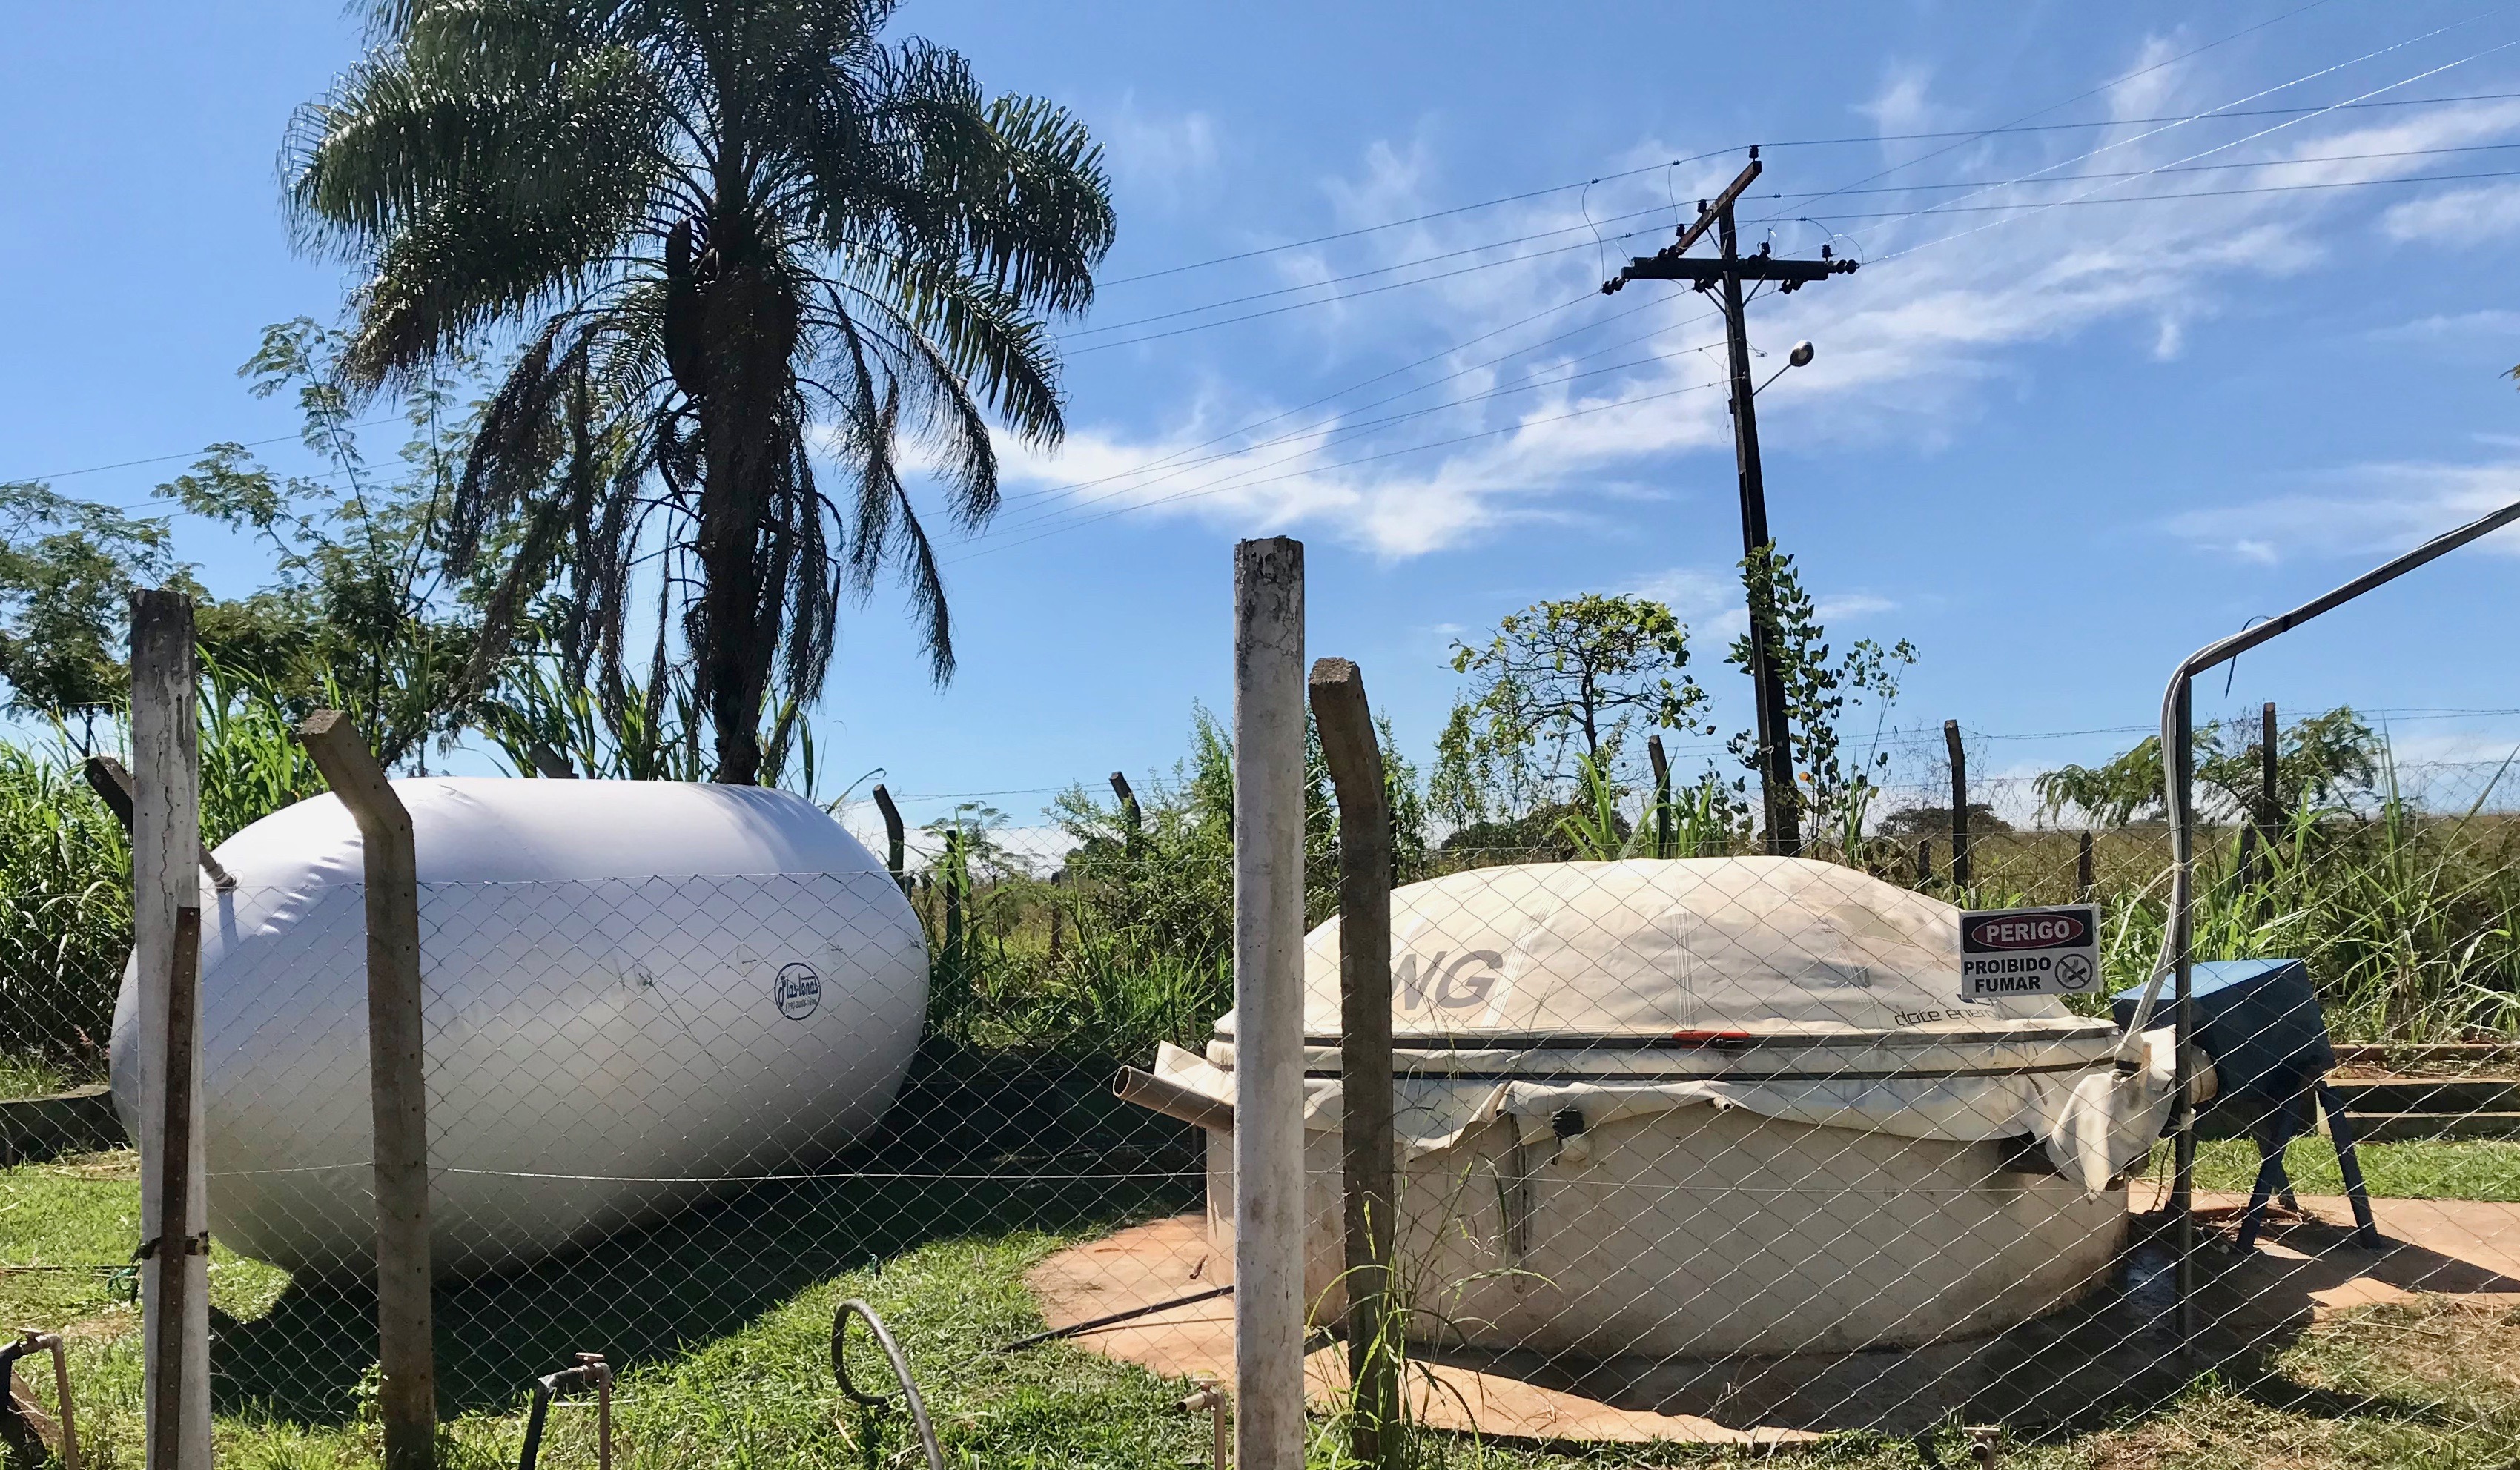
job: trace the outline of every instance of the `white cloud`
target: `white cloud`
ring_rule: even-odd
[[[1652,168],[1695,149],[1649,140],[1603,169],[1642,172],[1504,207],[1421,220],[1275,259],[1282,282],[1306,284],[1447,254],[1446,260],[1320,288],[1328,307],[1287,314],[1283,331],[1371,382],[1328,405],[1294,410],[1235,378],[1187,381],[1172,405],[1126,426],[1081,414],[1055,461],[1007,445],[1008,477],[1036,493],[1036,508],[1004,518],[990,541],[1058,519],[1126,509],[1198,518],[1240,533],[1306,528],[1394,558],[1425,555],[1541,521],[1617,526],[1608,509],[1641,496],[1728,495],[1720,469],[1680,491],[1658,462],[1699,451],[1730,454],[1731,424],[1716,378],[1718,327],[1694,292],[1644,282],[1607,300],[1594,293],[1604,264],[1667,239],[1673,200],[1711,197],[1738,168],[1737,157]],[[2121,196],[2168,186],[2100,176],[2198,161],[2251,163],[2228,174],[2178,175],[2178,189],[2412,176],[2424,158],[2286,162],[2520,137],[2520,102],[2439,108],[2365,127],[2310,117],[2225,152],[2209,128],[2133,128],[2100,149],[2054,134],[2013,135],[1955,152],[1912,177],[2003,177],[2048,168],[2043,182],[1994,190],[1844,197],[1813,221],[1744,218],[1744,237],[1801,254],[1829,239],[1866,268],[1790,295],[1763,296],[1753,311],[1754,344],[1771,349],[1809,336],[1820,359],[1762,393],[1761,410],[1781,435],[1827,444],[1940,445],[1985,409],[1993,386],[2023,374],[2025,350],[2117,328],[2130,351],[2177,354],[2245,283],[2310,271],[2363,203],[2348,190],[2241,194],[2121,209],[2027,208],[2016,214],[1950,210]],[[1458,185],[1439,190],[1432,144],[1375,143],[1326,192],[1341,224],[1413,216],[1450,202]],[[2264,557],[2302,544],[2312,525],[2364,516],[2366,537],[2422,520],[2426,511],[2339,510],[2315,497],[2288,500],[2272,530],[2198,514],[2179,534]],[[2108,93],[2120,116],[2150,116],[2222,105],[2254,89],[2180,62]],[[1893,70],[1868,106],[1884,119],[1937,112],[1922,73]],[[1392,376],[1391,364],[1423,357],[1428,366]]]
[[[1643,577],[1629,590],[1633,594],[1663,602],[1686,621],[1725,610],[1742,596],[1741,574],[1734,568],[1675,567]]]
[[[1887,135],[1907,134],[1936,130],[1946,118],[1946,111],[1929,101],[1929,73],[1925,68],[1912,64],[1895,64],[1886,69],[1881,85],[1872,98],[1851,109],[1870,121],[1877,132]]]
[[[1816,604],[1816,612],[1825,622],[1853,621],[1895,610],[1901,605],[1897,601],[1874,595],[1858,593],[1820,599]]]
[[[2369,335],[2381,339],[2430,340],[2478,336],[2503,341],[2520,335],[2520,311],[2498,309],[2481,309],[2462,313],[2433,315],[2373,331]]]
[[[2457,246],[2502,241],[2520,230],[2520,181],[2447,191],[2393,205],[2380,217],[2379,228],[2386,236],[2400,242]]]
[[[2270,565],[2285,555],[2335,556],[2392,554],[2520,499],[2520,460],[2478,465],[2408,463],[2364,465],[2320,477],[2327,488],[2290,492],[2232,506],[2192,511],[2171,518],[2165,529],[2196,547]],[[2505,555],[2520,555],[2520,531],[2507,529],[2487,538],[2479,547]]]
[[[1206,112],[1195,111],[1178,113],[1162,113],[1144,110],[1133,95],[1124,98],[1112,117],[1095,130],[1104,143],[1107,165],[1122,183],[1170,195],[1215,176],[1221,163],[1216,124]]]

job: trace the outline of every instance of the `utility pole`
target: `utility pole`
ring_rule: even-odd
[[[1777,257],[1764,243],[1756,256],[1739,254],[1733,207],[1743,192],[1763,171],[1755,146],[1745,168],[1713,201],[1700,200],[1697,218],[1680,231],[1675,243],[1650,256],[1637,257],[1600,290],[1613,294],[1631,280],[1676,280],[1716,295],[1727,326],[1731,394],[1745,563],[1773,552],[1753,402],[1758,386],[1753,384],[1741,282],[1770,282],[1788,293],[1811,282],[1855,271],[1859,262],[1833,259],[1824,245],[1817,261]],[[1751,674],[1757,705],[1756,735],[1769,852],[1776,855],[1796,855],[1801,845],[1793,760],[1785,708],[1775,602],[1770,579],[1744,567],[1751,634]],[[1689,257],[1685,253],[1712,228],[1717,234],[1719,253],[1711,257]]]

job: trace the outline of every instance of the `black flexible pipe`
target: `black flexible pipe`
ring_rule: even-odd
[[[536,1379],[518,1470],[535,1470],[550,1404],[556,1393],[563,1387],[595,1386],[598,1390],[603,1412],[599,1429],[601,1465],[608,1470],[610,1464],[609,1402],[610,1372],[608,1366],[591,1355],[582,1355],[580,1364]]]
[[[1234,1287],[1229,1284],[1179,1297],[1118,1312],[1060,1327],[1034,1333],[1008,1343],[996,1351],[1003,1354],[1093,1331],[1138,1318],[1234,1294]]]
[[[930,1470],[945,1470],[945,1464],[929,1419],[904,1355],[880,1317],[862,1299],[844,1300],[835,1311],[831,1339],[831,1356],[837,1385],[845,1396],[861,1405],[881,1408],[892,1403],[888,1396],[867,1394],[856,1389],[850,1379],[843,1352],[847,1322],[853,1314],[863,1318],[887,1359],[916,1427]]]

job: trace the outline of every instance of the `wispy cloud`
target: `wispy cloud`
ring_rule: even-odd
[[[1104,142],[1106,162],[1121,184],[1177,198],[1186,188],[1215,178],[1222,163],[1215,120],[1203,111],[1165,112],[1145,109],[1132,94],[1096,130]]]
[[[2504,342],[2520,336],[2520,312],[2503,309],[2481,309],[2461,313],[2433,315],[2375,330],[2368,334],[2377,339],[2425,341],[2474,337],[2485,337]]]
[[[2393,240],[2436,245],[2465,246],[2504,241],[2520,231],[2520,181],[2451,190],[2393,205],[2380,218],[2379,229]]]
[[[1675,201],[1711,196],[1738,165],[1730,158],[1668,167],[1503,208],[1441,217],[1273,259],[1281,283],[1327,282],[1358,271],[1404,268],[1320,289],[1331,304],[1282,319],[1332,361],[1430,355],[1429,365],[1300,412],[1221,368],[1133,423],[1082,422],[1055,460],[1008,446],[1008,472],[1035,501],[992,536],[1016,537],[1068,518],[1119,511],[1198,517],[1245,531],[1308,528],[1395,558],[1426,555],[1539,521],[1615,525],[1618,508],[1642,498],[1722,492],[1730,473],[1673,476],[1668,463],[1731,445],[1714,321],[1696,294],[1643,284],[1606,301],[1594,292],[1605,266],[1668,238]],[[1762,394],[1762,415],[1803,442],[1935,446],[1984,412],[1993,388],[2024,372],[2025,350],[2131,325],[2130,348],[2168,357],[2182,351],[2245,283],[2316,269],[2360,198],[2340,190],[2231,194],[2156,208],[2040,207],[2065,199],[2413,176],[2424,158],[2356,156],[2520,136],[2520,102],[2436,107],[2364,126],[2336,115],[2272,126],[2243,149],[2218,151],[2228,130],[2131,127],[2096,147],[2083,134],[1990,139],[1914,171],[1913,182],[2042,173],[2037,181],[1987,190],[1840,196],[1743,218],[1744,242],[1803,253],[1827,241],[1869,261],[1858,274],[1790,295],[1763,297],[1753,311],[1754,343],[1769,348],[1809,336],[1821,357]],[[2421,468],[2432,502],[2311,495],[2182,519],[2178,534],[2266,558],[2326,537],[2381,539],[2478,490],[2445,467]],[[1433,144],[1376,143],[1326,193],[1342,223],[1370,224],[1441,206]],[[2119,116],[2154,116],[2223,104],[2258,89],[2181,62],[2106,94]],[[1940,117],[1925,75],[1894,68],[1869,106],[1883,116]],[[2247,165],[2228,172],[2109,178],[2199,158]],[[1649,139],[1609,167],[1647,165],[1695,151]]]
[[[2321,477],[2319,488],[2285,493],[2227,507],[2194,511],[2170,518],[2167,532],[2201,549],[2267,565],[2292,555],[2323,557],[2396,552],[2520,499],[2520,460],[2469,465],[2411,462],[2360,466]],[[2506,555],[2520,555],[2520,531],[2505,530],[2488,538],[2481,547]]]

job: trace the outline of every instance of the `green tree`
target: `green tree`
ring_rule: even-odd
[[[1880,788],[1873,775],[1889,763],[1878,737],[1905,672],[1919,656],[1907,639],[1887,646],[1868,639],[1857,639],[1835,661],[1814,600],[1802,585],[1792,557],[1764,547],[1741,563],[1746,585],[1771,597],[1777,614],[1778,660],[1797,780],[1794,794],[1807,841],[1827,834],[1844,854],[1859,849],[1867,813]],[[1866,753],[1851,755],[1843,727],[1855,710],[1870,703],[1875,726]],[[1756,734],[1742,731],[1730,737],[1730,749],[1753,776],[1761,772]],[[1746,671],[1752,649],[1746,633],[1733,641],[1726,661]]]
[[[77,727],[76,742],[83,754],[94,749],[95,721],[127,699],[126,640],[131,590],[177,575],[164,520],[132,517],[112,507],[66,498],[40,482],[0,483],[0,681],[7,682],[9,710]]]
[[[1483,644],[1454,643],[1453,667],[1472,680],[1438,738],[1436,767],[1428,797],[1434,815],[1458,828],[1512,821],[1569,797],[1582,760],[1606,770],[1616,763],[1626,737],[1640,722],[1648,730],[1696,731],[1706,696],[1688,675],[1688,630],[1664,603],[1642,597],[1588,594],[1569,600],[1544,601],[1504,618]]]
[[[293,715],[321,705],[347,709],[385,765],[425,764],[431,743],[453,741],[472,722],[476,702],[460,684],[477,644],[484,591],[448,577],[443,548],[431,529],[452,486],[460,435],[459,383],[431,367],[408,382],[400,404],[409,435],[392,460],[373,464],[364,451],[340,379],[340,357],[350,344],[343,334],[303,318],[266,328],[257,351],[238,370],[256,397],[292,399],[300,412],[300,439],[326,466],[322,475],[276,474],[240,443],[212,444],[187,471],[157,487],[157,495],[253,538],[269,553],[276,574],[270,584],[242,599],[202,601],[196,620],[204,651],[237,690],[272,700]]]
[[[2348,705],[2297,720],[2277,734],[2277,805],[2285,811],[2344,805],[2374,794],[2384,749],[2380,736]],[[2163,816],[2164,771],[2160,738],[2155,735],[2094,768],[2071,763],[2033,779],[2043,816],[2052,819],[2070,808],[2106,826]],[[2257,813],[2263,783],[2260,725],[2255,721],[2213,721],[2196,727],[2192,739],[2200,807],[2208,817],[2228,818]]]
[[[943,485],[953,520],[976,528],[999,505],[990,412],[1027,444],[1055,443],[1063,430],[1057,357],[1042,317],[1085,308],[1114,225],[1099,150],[1067,111],[1039,98],[985,95],[960,55],[921,40],[883,41],[892,0],[373,0],[374,51],[293,119],[285,152],[290,201],[302,238],[366,269],[342,380],[358,391],[408,379],[443,354],[517,334],[523,348],[482,416],[446,510],[450,568],[468,575],[489,530],[514,515],[518,553],[487,608],[470,682],[485,684],[541,579],[565,574],[578,643],[617,675],[635,584],[653,589],[659,643],[673,620],[714,735],[717,780],[751,783],[761,775],[760,713],[778,690],[809,706],[823,689],[842,597],[865,596],[887,565],[901,568],[936,679],[949,678],[954,658],[942,576],[910,492],[912,452]],[[841,465],[840,485],[817,477],[818,455]]]

